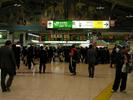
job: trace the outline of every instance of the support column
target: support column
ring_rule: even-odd
[[[26,44],[26,33],[23,33],[23,46],[27,45]]]
[[[8,34],[7,32],[7,40],[11,40],[13,44],[14,42],[14,36],[13,32],[9,32]]]
[[[19,39],[20,42],[22,46],[25,46],[26,44],[26,33],[21,33]]]

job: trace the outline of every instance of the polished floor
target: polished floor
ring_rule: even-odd
[[[87,64],[83,64],[81,63],[77,64],[77,75],[75,76],[71,76],[68,69],[68,63],[64,63],[54,62],[56,63],[51,63],[47,64],[46,73],[44,74],[39,74],[38,71],[38,64],[36,64],[32,70],[28,70],[28,68],[22,64],[20,69],[18,71],[17,69],[17,74],[14,79],[11,89],[11,92],[8,92],[4,93],[0,92],[0,100],[96,100],[97,95],[101,95],[100,94],[109,84],[113,82],[114,78],[115,72],[114,68],[110,68],[108,64],[100,64],[95,67],[95,74],[94,78],[89,78],[88,75],[88,66]],[[111,94],[110,100],[133,100],[133,84],[132,86],[133,80],[133,74],[128,75],[127,89],[127,93],[121,93],[119,92]],[[107,90],[110,91],[111,93],[111,90]]]

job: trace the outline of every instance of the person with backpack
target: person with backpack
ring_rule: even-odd
[[[72,75],[76,75],[76,70],[77,56],[77,49],[75,48],[75,44],[73,44],[70,50],[69,57],[70,55],[69,68],[69,69],[72,74]]]

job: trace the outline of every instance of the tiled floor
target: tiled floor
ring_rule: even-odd
[[[17,74],[15,78],[11,88],[11,92],[5,93],[0,92],[0,100],[92,100],[106,87],[114,80],[114,68],[109,68],[109,65],[100,65],[96,66],[95,75],[96,76],[92,79],[88,77],[88,65],[86,64],[77,64],[77,75],[75,76],[71,76],[68,69],[68,63],[61,63],[55,62],[57,63],[47,64],[46,74],[41,74],[37,73],[33,74],[32,71],[27,69],[26,66],[24,66],[22,65]],[[126,94],[118,93],[113,94],[111,98],[111,100],[132,100],[133,89],[133,85],[131,85],[133,82],[132,75],[130,75],[130,80],[128,80],[128,84],[127,89],[130,91]],[[36,72],[38,72],[38,64],[34,67],[36,67]]]

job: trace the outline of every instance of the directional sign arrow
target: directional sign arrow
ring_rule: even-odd
[[[109,24],[107,23],[103,24],[107,27]]]
[[[103,28],[110,28],[109,21],[104,21],[103,24]]]

